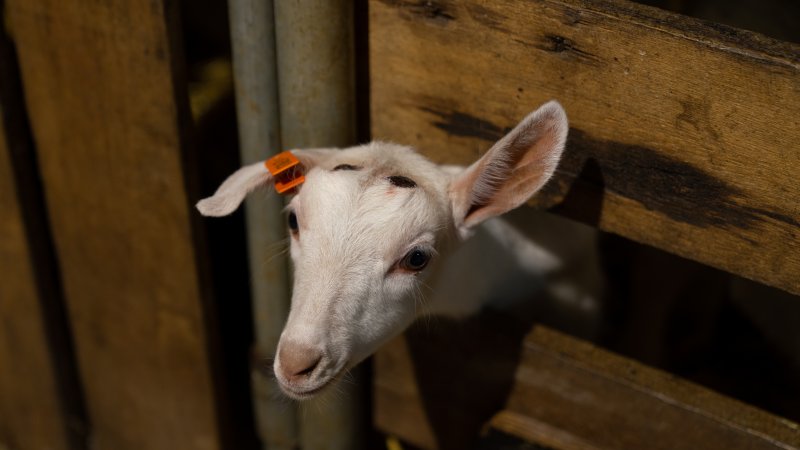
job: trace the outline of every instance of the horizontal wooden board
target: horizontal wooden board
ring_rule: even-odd
[[[609,448],[652,449],[784,449],[800,447],[800,427],[796,424],[751,407],[665,373],[645,366],[543,327],[537,327],[526,339],[514,385],[504,410],[492,419],[491,425],[509,433],[559,449]]]
[[[7,0],[6,11],[18,52],[25,94],[62,276],[91,426],[91,449],[188,449],[209,450],[221,447],[208,335],[194,232],[183,164],[186,124],[189,119],[188,101],[178,82],[177,2],[140,0],[115,2],[92,0],[79,2]]]
[[[800,293],[800,109],[800,46],[618,0],[504,0],[495,2],[374,0],[370,4],[371,109],[373,138],[414,145],[438,162],[468,164],[526,114],[548,99],[559,99],[570,117],[571,129],[567,150],[554,180],[531,202],[610,231],[794,293]]]
[[[0,211],[4,211],[0,219],[0,448],[23,450],[51,449],[66,450],[71,448],[67,425],[69,419],[64,413],[58,391],[58,373],[51,357],[44,317],[37,287],[32,253],[17,191],[10,150],[3,127],[4,110],[0,109]],[[0,63],[8,62],[0,56]]]
[[[510,345],[508,335],[519,335],[512,320],[504,338],[500,322],[488,317],[489,326],[476,320],[460,324],[444,324],[443,329],[434,332],[418,329],[394,342],[376,358],[376,422],[379,428],[426,449],[448,449],[467,448],[489,427],[556,450],[624,449],[791,449],[800,447],[800,426],[690,383],[538,325],[515,345]]]

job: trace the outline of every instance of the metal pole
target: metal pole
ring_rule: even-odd
[[[229,7],[235,88],[241,153],[244,164],[264,160],[281,150],[275,46],[274,13],[272,0],[229,0]],[[246,216],[249,258],[251,270],[256,343],[255,353],[260,358],[272,360],[289,308],[289,281],[286,256],[283,252],[286,237],[281,198],[272,193],[265,195],[255,195],[246,202]],[[294,404],[284,399],[273,377],[254,370],[252,378],[257,427],[264,449],[295,450],[298,446],[297,412]]]
[[[281,130],[284,143],[288,148],[344,146],[354,145],[355,136],[355,120],[353,26],[353,3],[348,0],[297,0],[277,2],[275,6],[276,23],[275,28],[276,36],[280,93]]]
[[[275,27],[280,95],[281,132],[284,146],[289,149],[294,148],[348,146],[355,143],[355,124],[353,3],[349,0],[295,0],[275,2]],[[348,382],[340,382],[339,391],[302,404],[299,416],[302,450],[356,450],[363,448],[366,425],[365,411],[366,387],[358,368]]]

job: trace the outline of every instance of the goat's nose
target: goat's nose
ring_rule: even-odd
[[[318,365],[322,358],[322,352],[309,347],[287,343],[281,346],[278,357],[280,361],[280,370],[285,379],[291,382],[299,382],[309,377]]]

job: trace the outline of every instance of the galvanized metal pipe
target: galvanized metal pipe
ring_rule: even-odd
[[[353,28],[353,2],[349,0],[296,0],[277,2],[275,6],[278,71],[280,94],[281,129],[284,144],[287,148],[353,145],[355,137],[354,49]]]
[[[275,43],[273,0],[229,0],[229,6],[235,87],[241,155],[244,164],[261,161],[281,150],[280,128]],[[281,252],[287,244],[281,197],[272,193],[264,195],[254,195],[246,202],[246,217],[256,341],[256,354],[261,358],[272,360],[289,309],[290,291],[286,256]],[[293,450],[298,447],[297,411],[294,405],[283,398],[273,377],[254,370],[252,379],[258,432],[266,449]]]
[[[353,30],[353,2],[349,0],[296,0],[276,2],[275,9],[280,111],[283,144],[287,148],[328,147],[353,145],[355,138],[354,41]],[[357,369],[349,382],[340,383],[339,392],[304,404],[299,418],[302,450],[356,450],[364,447],[366,386]]]

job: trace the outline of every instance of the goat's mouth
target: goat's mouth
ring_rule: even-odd
[[[326,380],[317,386],[310,388],[304,388],[296,387],[280,382],[279,383],[281,390],[289,397],[295,400],[299,400],[299,401],[311,399],[324,389],[336,382],[339,377],[340,372]]]

